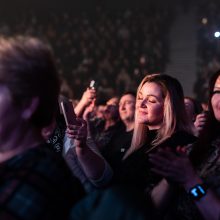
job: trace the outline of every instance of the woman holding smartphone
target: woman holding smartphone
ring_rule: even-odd
[[[175,152],[175,146],[189,144],[195,141],[195,137],[192,135],[193,133],[192,123],[189,123],[184,106],[184,97],[182,88],[179,82],[173,77],[163,74],[152,74],[146,76],[139,85],[137,92],[135,122],[132,142],[123,159],[121,165],[115,172],[115,176],[116,182],[136,187],[140,190],[151,192],[151,189],[162,179],[158,176],[153,174],[150,170],[149,158],[148,156],[150,152],[154,152],[160,147],[170,146],[168,144],[172,145]]]

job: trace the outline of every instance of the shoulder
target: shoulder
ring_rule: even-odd
[[[25,218],[32,219],[32,216],[37,219],[43,216],[53,216],[55,212],[58,215],[65,215],[70,207],[84,195],[83,190],[77,179],[71,177],[71,173],[65,165],[64,161],[60,158],[51,150],[42,145],[34,149],[29,150],[7,162],[4,166],[0,168],[1,179],[0,188],[1,193],[0,198],[0,206],[9,210],[11,216],[19,216],[23,219]],[[22,204],[22,209],[17,208]],[[53,211],[52,212],[53,207],[58,207]],[[26,217],[31,214],[30,218]]]

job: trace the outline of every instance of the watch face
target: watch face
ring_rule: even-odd
[[[199,200],[201,198],[206,195],[206,187],[204,185],[198,184],[196,185],[190,189],[189,193],[191,198],[195,200]]]

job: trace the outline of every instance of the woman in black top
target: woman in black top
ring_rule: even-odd
[[[131,145],[124,157],[121,167],[117,170],[115,176],[117,181],[123,184],[134,186],[141,190],[145,190],[150,191],[153,186],[159,182],[161,178],[151,172],[148,155],[149,152],[156,151],[158,147],[172,146],[174,148],[179,145],[184,145],[189,144],[195,141],[195,137],[193,135],[193,129],[186,116],[186,113],[184,105],[184,97],[182,88],[179,82],[174,78],[170,76],[162,74],[153,74],[151,75],[147,75],[142,81],[137,91],[135,121],[134,132]]]

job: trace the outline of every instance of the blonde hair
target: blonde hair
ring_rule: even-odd
[[[156,147],[170,137],[174,132],[179,130],[188,132],[193,134],[193,128],[191,124],[186,116],[186,112],[184,104],[184,96],[182,87],[178,80],[168,75],[162,74],[152,74],[146,76],[142,81],[139,86],[137,90],[137,98],[139,93],[143,86],[147,82],[154,83],[158,84],[161,88],[164,99],[164,106],[163,119],[162,126],[158,130],[156,138],[151,142],[152,147]],[[137,115],[137,110],[135,113],[135,122],[133,135],[131,145],[124,157],[125,158],[138,149],[147,142],[148,138],[148,129],[147,125],[138,123],[136,119]]]

